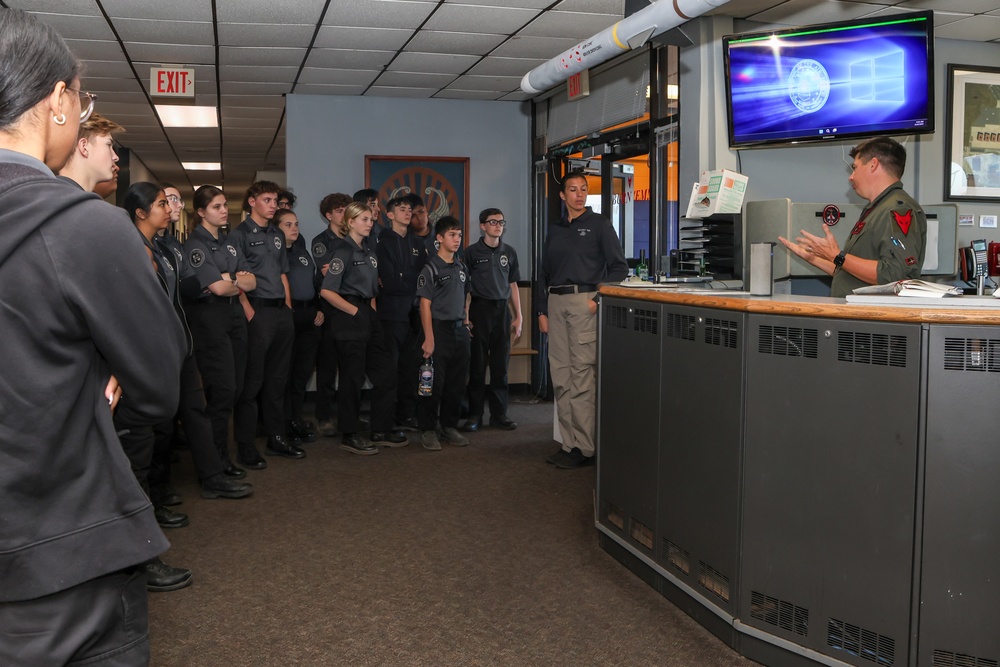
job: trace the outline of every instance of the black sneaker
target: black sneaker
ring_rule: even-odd
[[[408,446],[409,442],[405,434],[397,430],[384,432],[372,432],[370,442],[381,446],[395,448]]]
[[[378,447],[373,444],[366,441],[356,434],[344,434],[341,439],[340,449],[359,455],[373,455],[378,453]]]
[[[190,569],[172,567],[166,564],[158,557],[146,564],[147,580],[147,590],[151,592],[166,592],[180,589],[189,586],[192,582],[193,575]]]
[[[579,448],[574,447],[570,452],[566,454],[564,458],[555,462],[556,467],[562,469],[576,469],[590,466],[594,464],[594,456],[585,456]]]
[[[253,470],[261,470],[267,468],[267,463],[254,446],[241,447],[238,452],[237,459],[238,463],[246,468]]]
[[[238,499],[249,497],[253,492],[252,484],[244,483],[226,477],[224,473],[220,473],[204,480],[201,484],[202,489],[201,494],[203,498],[208,499],[226,498],[231,499]]]
[[[189,516],[184,513],[174,511],[166,507],[161,506],[154,508],[154,515],[160,527],[166,529],[170,529],[181,528],[189,525]]]
[[[293,459],[300,459],[305,458],[306,453],[296,445],[294,440],[290,440],[283,436],[275,435],[268,438],[265,450],[268,455],[276,456],[280,456]]]
[[[498,417],[491,417],[489,423],[491,427],[506,430],[515,430],[517,426],[516,422],[515,422],[505,415]]]
[[[420,431],[415,417],[409,417],[397,420],[396,430],[411,431]]]
[[[316,433],[312,429],[310,423],[294,420],[290,420],[286,425],[289,436],[297,437],[303,443],[311,443],[316,441],[317,437]]]

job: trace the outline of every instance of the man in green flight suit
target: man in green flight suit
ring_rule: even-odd
[[[889,137],[876,137],[863,141],[850,151],[853,162],[849,181],[856,192],[868,202],[842,251],[827,226],[823,225],[824,236],[818,236],[805,231],[793,242],[779,236],[781,243],[798,256],[833,277],[830,296],[843,297],[859,287],[871,284],[884,284],[900,280],[920,278],[926,242],[926,216],[917,202],[904,191],[900,180],[905,168],[906,152],[902,145]]]

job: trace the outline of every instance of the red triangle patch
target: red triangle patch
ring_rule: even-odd
[[[907,235],[913,219],[912,210],[908,210],[904,215],[893,210],[892,214],[896,222],[902,231],[904,235]]]

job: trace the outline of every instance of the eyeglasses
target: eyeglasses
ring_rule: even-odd
[[[501,227],[505,226],[506,222],[505,220],[501,219],[499,220],[487,220],[486,223],[487,224],[494,226],[501,226]]]
[[[181,203],[182,201],[180,197],[176,195],[168,195],[166,198],[168,202],[172,203],[173,204]]]
[[[81,109],[80,118],[81,123],[89,119],[93,112],[97,95],[92,93],[66,87],[65,91],[74,92],[78,94],[80,98]]]

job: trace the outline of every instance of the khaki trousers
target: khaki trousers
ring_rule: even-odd
[[[590,313],[588,303],[593,299],[595,292],[563,295],[550,294],[548,299],[549,343],[548,356],[564,450],[570,451],[577,446],[586,457],[595,455],[596,426],[597,315]]]

